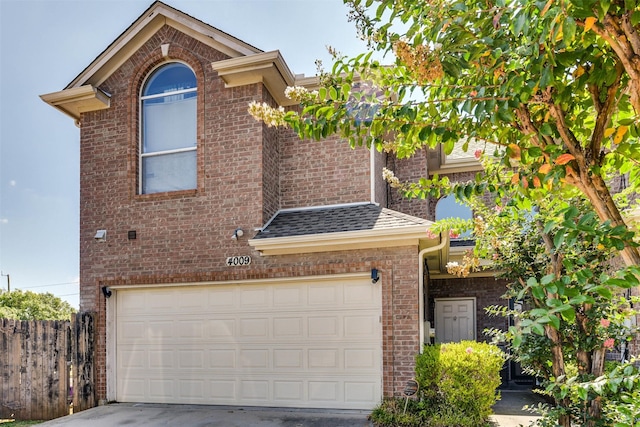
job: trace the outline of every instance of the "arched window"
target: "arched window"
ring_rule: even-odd
[[[192,189],[197,187],[197,84],[194,72],[183,63],[169,63],[158,68],[151,74],[143,88],[140,100],[141,119],[140,134],[140,193],[144,194]]]

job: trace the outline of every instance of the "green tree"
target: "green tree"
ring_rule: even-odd
[[[425,146],[443,144],[445,153],[450,153],[456,144],[485,143],[487,153],[496,148],[504,163],[520,169],[514,180],[521,188],[575,186],[589,199],[601,220],[610,220],[613,226],[626,226],[620,212],[628,206],[614,199],[606,183],[615,174],[629,174],[629,194],[637,194],[640,178],[640,58],[640,9],[637,0],[571,0],[558,1],[502,0],[344,0],[351,8],[351,17],[373,51],[393,54],[393,65],[385,66],[368,54],[350,59],[337,56],[331,75],[325,75],[319,91],[311,93],[300,90],[289,91],[291,98],[300,100],[302,109],[286,112],[255,104],[250,109],[251,113],[270,124],[291,126],[301,137],[319,139],[338,132],[353,145],[367,144],[406,158]],[[407,195],[423,197],[457,189],[438,176],[403,187]],[[626,265],[640,265],[639,249],[627,243],[621,253]],[[483,185],[473,184],[468,193]]]
[[[76,311],[69,303],[50,293],[37,293],[29,291],[16,290],[9,292],[4,292],[0,293],[0,318],[16,319],[21,320],[69,320]]]
[[[506,297],[518,302],[523,309],[510,310],[503,306],[492,307],[491,312],[515,318],[516,324],[507,331],[493,331],[494,335],[507,342],[520,362],[537,376],[545,380],[546,391],[554,397],[557,407],[555,413],[559,425],[570,426],[572,421],[588,426],[611,425],[611,419],[602,413],[603,401],[611,407],[627,405],[602,385],[605,377],[605,352],[615,345],[624,346],[636,331],[626,321],[636,313],[624,295],[630,288],[639,284],[640,266],[632,266],[617,270],[611,262],[626,243],[635,244],[625,227],[612,225],[597,218],[590,203],[576,189],[530,190],[525,197],[515,185],[501,200],[488,201],[480,195],[465,199],[475,212],[475,218],[467,222],[445,220],[438,222],[432,232],[453,227],[469,229],[477,243],[464,264],[448,264],[449,271],[462,277],[479,267],[478,258],[492,260],[492,268],[508,281]],[[485,169],[509,183],[515,172],[485,158]],[[608,378],[613,386],[620,386],[623,369]],[[632,384],[628,393],[637,392],[637,384]]]

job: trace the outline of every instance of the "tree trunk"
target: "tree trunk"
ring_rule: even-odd
[[[613,226],[623,225],[627,227],[616,205],[606,184],[601,176],[593,174],[591,176],[586,166],[580,165],[579,176],[570,182],[581,189],[591,202],[597,214],[602,221],[610,220]],[[627,243],[620,254],[626,266],[640,265],[640,253],[637,247],[631,246]]]
[[[600,348],[593,352],[592,359],[591,372],[596,378],[604,374],[604,370],[605,354],[606,352],[604,348]],[[598,421],[602,416],[602,400],[600,396],[598,396],[590,402],[588,412],[590,417],[587,424],[589,427],[596,426]]]
[[[545,332],[547,336],[552,342],[551,350],[552,358],[552,364],[553,374],[556,379],[565,375],[564,357],[563,357],[560,334],[556,329],[549,325],[545,325]],[[562,427],[571,427],[570,415],[564,414],[559,416],[558,421],[558,425]],[[558,398],[554,397],[557,406],[563,408],[567,408],[570,406],[570,402],[568,398]]]

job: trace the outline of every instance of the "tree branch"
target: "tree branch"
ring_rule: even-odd
[[[605,40],[611,47],[621,62],[630,78],[629,85],[630,102],[636,112],[640,115],[640,36],[630,23],[628,14],[623,15],[619,20],[607,13],[602,24],[596,24],[591,28],[594,32]]]
[[[598,112],[594,129],[591,139],[590,148],[586,154],[587,158],[590,158],[590,162],[593,166],[601,161],[599,154],[604,136],[604,132],[617,105],[617,100],[616,96],[621,84],[621,78],[624,73],[624,68],[620,61],[617,61],[615,68],[616,74],[614,82],[608,87],[605,100]]]

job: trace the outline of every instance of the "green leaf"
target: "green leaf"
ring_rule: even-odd
[[[576,23],[574,19],[570,16],[569,16],[564,19],[562,27],[563,29],[563,40],[566,45],[568,45],[572,42],[575,37],[576,27]]]
[[[347,83],[344,83],[342,86],[341,90],[342,92],[342,98],[344,99],[348,99],[351,90],[351,86]]]
[[[554,281],[555,277],[555,275],[553,274],[547,274],[541,278],[540,282],[542,285],[546,285]]]
[[[329,95],[330,99],[335,101],[336,100],[338,99],[338,94],[336,88],[332,86],[329,90]]]
[[[554,246],[556,249],[560,248],[565,238],[565,233],[559,232],[554,236],[553,242],[554,240]]]
[[[553,135],[553,130],[550,125],[550,124],[545,122],[541,125],[539,130],[540,134],[544,135],[545,136],[549,136]]]
[[[537,334],[543,336],[545,335],[544,327],[543,325],[539,323],[536,323],[532,325],[532,330]]]
[[[546,295],[543,288],[538,286],[531,288],[532,295],[539,300],[545,300],[546,296]]]
[[[588,397],[588,391],[586,388],[582,387],[578,387],[577,389],[577,393],[581,400],[586,401]]]
[[[553,76],[552,71],[551,65],[547,65],[543,70],[541,76],[539,85],[541,90],[542,89],[543,89],[550,85]]]
[[[513,32],[515,36],[518,36],[521,32],[526,22],[526,18],[525,13],[521,12],[516,18],[513,24]]]
[[[560,328],[560,319],[555,315],[551,315],[549,316],[551,325],[557,330],[561,329]]]
[[[543,232],[545,234],[549,234],[549,233],[554,226],[555,228],[556,223],[553,221],[549,221],[545,224]]]
[[[571,323],[575,321],[576,315],[575,311],[572,306],[571,308],[569,305],[568,309],[564,310],[564,308],[561,312],[561,315],[565,321]]]

